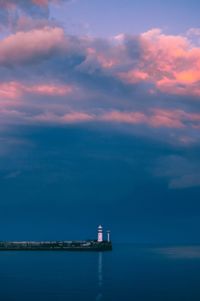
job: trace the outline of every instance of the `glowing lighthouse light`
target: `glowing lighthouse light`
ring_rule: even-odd
[[[101,225],[99,225],[98,228],[98,242],[103,242],[103,229]]]

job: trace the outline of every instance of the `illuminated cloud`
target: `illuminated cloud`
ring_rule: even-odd
[[[114,111],[110,111],[112,112],[105,113],[101,118],[102,120],[112,122],[130,124],[139,124],[146,123],[148,122],[148,118],[144,113],[140,112],[126,112]]]
[[[192,126],[196,124],[200,125],[200,114],[190,113],[185,112],[180,110],[165,110],[157,108],[153,108],[155,109],[150,109],[148,113],[138,112],[124,112],[114,111],[104,114],[101,118],[102,120],[121,123],[134,124],[145,124],[155,128],[175,128],[180,129],[188,126]]]
[[[120,72],[119,77],[127,83],[132,84],[143,81],[150,82],[155,86],[155,88],[165,93],[183,95],[200,96],[199,81],[200,83],[200,48],[194,45],[187,36],[164,35],[160,29],[154,29],[140,35],[140,39],[142,54],[138,63],[137,68],[130,69],[125,72]]]
[[[28,32],[20,32],[11,35],[0,41],[0,65],[9,65],[22,64],[28,62],[34,62],[34,59],[37,58],[41,59],[44,57],[52,56],[55,51],[61,51],[63,47],[64,33],[61,28],[54,28],[44,27],[46,28],[32,30]]]
[[[167,35],[157,28],[137,36],[120,35],[109,39],[100,39],[92,37],[71,36],[66,34],[65,30],[57,25],[52,26],[43,20],[39,20],[38,27],[31,26],[32,19],[26,16],[21,16],[19,30],[12,34],[8,34],[0,40],[0,86],[1,122],[22,124],[29,123],[33,124],[42,123],[54,124],[85,123],[111,124],[114,126],[128,128],[132,131],[140,128],[139,132],[148,132],[144,129],[149,129],[161,139],[165,136],[174,137],[174,141],[183,145],[188,145],[198,142],[198,134],[200,126],[199,100],[200,94],[200,47],[189,40],[191,33],[184,36]],[[1,2],[2,7],[9,9],[16,5],[16,1],[10,2]],[[33,5],[44,7],[48,7],[49,1],[34,1]],[[22,0],[18,5],[24,5]],[[194,136],[190,138],[190,132]]]
[[[84,122],[91,123],[103,123],[107,124],[109,123],[121,125],[126,125],[133,128],[135,125],[139,125],[156,129],[172,129],[181,130],[193,128],[200,126],[200,114],[188,113],[178,110],[170,111],[159,109],[160,108],[149,109],[146,113],[138,111],[132,112],[125,112],[113,110],[108,112],[104,111],[91,112],[90,110],[81,111],[69,109],[65,104],[54,106],[35,106],[35,108],[40,109],[41,113],[38,114],[38,110],[30,112],[24,112],[23,109],[25,102],[15,104],[16,110],[8,108],[13,107],[15,103],[11,102],[9,104],[1,104],[5,107],[0,110],[0,115],[3,116],[12,117],[13,121],[17,121],[21,118],[22,123],[34,123],[61,124],[80,123]],[[61,87],[43,86],[36,87],[29,87],[20,91],[35,93],[44,93],[49,96],[53,94],[59,96]],[[186,136],[180,136],[179,142],[184,145],[184,144],[188,145],[194,142],[193,138]],[[68,94],[71,88],[67,88],[61,92]]]
[[[16,100],[20,98],[23,94],[34,94],[48,96],[60,96],[67,95],[72,92],[72,87],[70,86],[57,84],[40,84],[28,85],[22,84],[19,82],[10,82],[6,83],[0,83],[0,103],[2,99],[3,100]]]
[[[95,120],[95,116],[91,115],[91,114],[83,112],[70,112],[63,115],[57,115],[53,113],[46,113],[39,115],[35,116],[29,120],[32,121],[41,123],[54,124],[68,124],[81,123],[93,121]]]

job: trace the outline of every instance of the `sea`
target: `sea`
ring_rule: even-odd
[[[0,251],[0,300],[5,301],[41,301],[77,301],[81,300],[106,301],[187,301],[200,301],[200,246],[172,246],[121,244],[113,244],[113,251],[107,252],[75,252],[53,251]]]

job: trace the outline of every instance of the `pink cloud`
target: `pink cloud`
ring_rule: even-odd
[[[16,64],[21,63],[25,63],[32,60],[34,57],[51,55],[54,51],[58,50],[62,51],[64,48],[63,41],[65,41],[63,29],[56,27],[53,28],[49,27],[45,27],[41,29],[34,29],[28,32],[18,32],[15,34],[13,34],[0,41],[0,63],[4,65]]]
[[[27,103],[27,99],[26,99],[28,95],[37,96],[47,97],[54,96],[63,97],[61,96],[66,96],[72,93],[73,89],[74,89],[73,86],[68,85],[51,83],[52,84],[23,84],[19,82],[17,82],[11,81],[13,82],[4,83],[0,83],[0,102],[1,108],[7,108],[15,106],[22,106],[22,104],[26,103],[26,105],[32,105],[29,103]]]
[[[95,120],[95,117],[91,114],[83,112],[71,112],[73,113],[65,114],[62,118],[62,120],[65,124],[65,122],[68,123],[84,122],[93,121]]]
[[[52,96],[63,96],[67,95],[72,92],[72,87],[68,85],[54,84],[40,84],[38,85],[26,86],[22,86],[22,90],[25,92],[41,95]]]
[[[94,63],[92,62],[97,63],[100,65],[102,69],[106,69],[108,70],[120,65],[121,63],[122,57],[123,55],[124,60],[124,62],[126,58],[124,57],[123,48],[115,45],[109,44],[107,45],[106,49],[101,49],[97,47],[95,46],[97,45],[92,45],[94,41],[93,39],[89,39],[87,42],[89,47],[86,48],[87,60],[89,62]]]
[[[146,123],[148,120],[147,116],[144,113],[140,112],[126,112],[114,111],[110,111],[112,112],[105,113],[102,115],[100,119],[103,121],[115,122],[122,123],[137,124]]]
[[[126,36],[120,39],[120,43],[117,44],[111,40],[104,48],[99,47],[95,42],[97,40],[90,38],[79,38],[78,43],[74,40],[70,42],[70,38],[66,36],[63,29],[59,27],[49,27],[42,23],[44,27],[24,32],[20,31],[7,37],[0,41],[0,64],[8,66],[30,63],[39,60],[40,62],[45,59],[53,57],[55,53],[60,55],[67,56],[69,51],[70,54],[77,53],[77,50],[86,56],[80,68],[84,66],[86,71],[89,72],[99,66],[115,78],[117,78],[129,84],[134,84],[142,82],[152,83],[156,89],[165,93],[183,95],[200,96],[200,48],[191,43],[188,36],[165,35],[158,29],[151,30],[145,33],[141,34],[138,38],[140,45],[140,55],[136,58],[129,57],[126,48]],[[26,17],[22,17],[20,28],[23,27],[24,22],[29,22]],[[46,1],[36,1],[45,5]]]
[[[200,114],[192,113],[188,113],[182,110],[171,110],[156,108],[150,109],[146,113],[140,112],[127,112],[113,111],[106,113],[99,117],[102,121],[121,123],[134,124],[145,124],[148,126],[155,128],[172,128],[181,129],[190,126],[200,125]]]
[[[46,26],[28,31],[20,31],[0,40],[0,63],[7,71],[6,76],[10,76],[9,72],[21,70],[21,66],[27,65],[30,69],[32,83],[24,84],[25,80],[13,80],[0,84],[0,103],[2,107],[0,114],[8,114],[8,108],[13,109],[12,105],[16,106],[10,116],[20,118],[28,122],[66,123],[89,122],[106,122],[130,125],[143,125],[153,128],[163,128],[183,130],[189,128],[199,130],[200,126],[200,114],[189,112],[179,109],[170,109],[152,108],[153,104],[159,106],[159,100],[155,92],[155,103],[152,96],[149,103],[145,100],[146,108],[135,111],[128,111],[128,108],[134,108],[134,100],[128,98],[126,102],[119,99],[114,98],[112,92],[122,87],[126,93],[127,85],[118,84],[120,80],[133,85],[141,82],[152,83],[149,92],[153,94],[156,89],[165,93],[200,96],[200,49],[189,41],[189,37],[164,35],[160,30],[153,30],[140,35],[139,40],[142,49],[140,55],[128,54],[126,47],[126,36],[118,37],[118,42],[108,41],[104,42],[91,38],[66,37],[63,28]],[[60,68],[56,69],[50,74],[51,82],[44,83],[45,75],[56,66],[57,59],[51,66],[50,59],[55,57],[58,59]],[[41,78],[37,68],[35,74],[35,62],[39,64],[45,60],[45,69],[41,71]],[[111,94],[105,95],[104,84],[108,79],[108,87],[111,87]],[[76,92],[67,104],[63,102],[63,97],[71,94]],[[187,135],[182,135],[182,142],[188,144],[188,139]],[[77,93],[76,83],[80,84],[81,93]],[[55,96],[54,101],[48,102],[49,96]],[[86,111],[82,112],[78,110],[79,104]],[[47,5],[42,1],[37,1],[38,5]],[[67,79],[74,84],[63,84]],[[14,110],[20,106],[21,114]],[[124,111],[118,110],[124,105]],[[47,65],[45,59],[49,59]],[[161,106],[165,106],[163,100]]]
[[[49,0],[32,0],[33,3],[40,6],[47,6],[49,2]]]
[[[147,72],[142,71],[138,70],[131,70],[127,72],[119,72],[118,75],[121,79],[128,83],[133,84],[144,81],[149,80],[149,76]]]
[[[74,110],[67,112],[65,106],[58,106],[55,111],[55,107],[49,107],[48,112],[46,107],[41,107],[42,111],[40,114],[34,113],[31,114],[20,111],[20,105],[19,110],[7,109],[5,107],[0,110],[0,116],[6,116],[9,118],[13,118],[13,120],[17,120],[21,123],[33,123],[62,124],[69,124],[89,122],[107,123],[120,124],[124,124],[132,126],[137,125],[144,125],[151,128],[159,128],[178,129],[180,130],[188,128],[199,130],[200,126],[200,114],[196,113],[192,113],[186,112],[182,110],[170,110],[157,108],[149,109],[146,113],[139,111],[132,112],[112,110],[108,112],[104,111],[96,112],[91,113],[90,111],[76,111]],[[190,144],[194,142],[194,139],[183,134],[177,139],[183,144]]]
[[[181,112],[178,110],[170,110],[158,109],[154,109],[152,110],[153,114],[150,117],[148,121],[149,124],[154,127],[158,127],[175,128],[184,128],[185,126],[182,119],[182,110]]]
[[[51,123],[64,124],[90,122],[95,120],[95,116],[94,116],[91,114],[83,112],[78,112],[72,111],[74,112],[70,112],[63,115],[57,115],[53,113],[49,112],[34,116],[34,117],[29,119],[33,122]]]
[[[30,93],[51,96],[57,95],[59,96],[66,95],[72,92],[73,88],[73,87],[69,85],[59,84],[53,84],[55,83],[49,84],[23,84],[19,82],[17,82],[11,81],[13,82],[4,83],[0,83],[0,99],[6,98],[11,99],[15,99],[25,93]]]
[[[18,99],[21,95],[21,91],[20,87],[21,85],[19,83],[15,82],[9,82],[7,83],[0,83],[0,102],[2,103],[3,100],[7,100],[8,99],[13,100]]]
[[[200,48],[191,43],[187,36],[171,35],[165,35],[158,29],[154,29],[140,35],[140,41],[142,50],[142,54],[137,66],[137,68],[131,69],[126,72],[122,72],[118,73],[119,78],[128,83],[131,84],[142,81],[152,82],[160,91],[171,94],[186,95],[200,96],[200,90],[199,86],[200,78]]]

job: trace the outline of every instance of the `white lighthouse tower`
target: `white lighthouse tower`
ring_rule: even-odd
[[[100,224],[98,227],[98,242],[103,242],[103,228]]]
[[[107,233],[107,242],[110,242],[110,230],[108,230]]]

